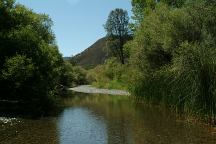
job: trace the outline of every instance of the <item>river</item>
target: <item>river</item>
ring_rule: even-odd
[[[32,119],[12,118],[0,118],[0,144],[216,144],[216,135],[211,127],[201,124],[186,122],[185,118],[176,115],[168,110],[154,106],[149,106],[139,103],[138,103],[128,96],[93,95],[85,94],[76,94],[64,100],[65,105],[65,109],[55,117],[50,117],[33,120]]]

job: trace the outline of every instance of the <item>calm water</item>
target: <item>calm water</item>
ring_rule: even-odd
[[[63,112],[56,117],[45,118],[37,120],[21,119],[8,119],[0,118],[0,144],[216,144],[216,135],[210,127],[196,124],[189,124],[167,111],[160,108],[145,106],[142,104],[138,104],[128,97],[120,96],[92,95],[82,95],[78,94],[72,98],[65,99],[65,105],[67,105]]]

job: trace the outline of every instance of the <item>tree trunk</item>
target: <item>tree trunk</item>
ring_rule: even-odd
[[[121,64],[125,64],[124,58],[124,54],[123,49],[124,42],[122,38],[118,39],[120,40],[120,58]]]
[[[123,52],[123,49],[121,47],[121,63],[124,64],[125,64]]]

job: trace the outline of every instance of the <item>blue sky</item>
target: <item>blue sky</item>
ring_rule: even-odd
[[[63,56],[70,56],[75,55],[79,53],[99,39],[106,35],[106,32],[104,31],[103,24],[105,24],[107,18],[110,11],[116,8],[122,8],[128,10],[129,15],[131,15],[131,4],[130,0],[18,0],[16,1],[30,8],[34,11],[38,13],[45,13],[49,15],[52,19],[54,23],[53,30],[56,36],[57,45],[59,46],[59,49]]]

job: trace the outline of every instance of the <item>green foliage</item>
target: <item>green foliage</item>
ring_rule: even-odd
[[[73,73],[73,65],[70,63],[66,61],[66,63],[65,61],[63,67],[62,65],[61,74],[62,74],[60,78],[61,83],[63,86],[72,87],[73,83],[73,78],[74,80]]]
[[[120,64],[116,58],[110,58],[109,61],[108,59],[104,65],[100,65],[96,67],[95,68],[88,71],[87,76],[87,80],[95,86],[103,88],[116,89],[126,89],[126,82],[127,74],[125,71],[125,70],[127,66],[128,65],[124,65]]]
[[[129,26],[129,17],[127,11],[120,9],[117,8],[117,9],[111,11],[109,15],[106,23],[104,27],[107,32],[108,42],[108,47],[113,54],[118,57],[121,63],[124,64],[125,62],[125,58],[123,48],[123,46],[129,38],[130,33]]]
[[[74,85],[79,85],[86,84],[87,83],[86,78],[86,72],[87,74],[86,70],[79,66],[77,66],[73,67],[73,71],[72,69],[73,75],[73,81]]]
[[[87,83],[86,78],[86,72],[87,74],[86,70],[79,66],[72,65],[72,64],[68,62],[64,62],[64,64],[62,68],[61,83],[63,85],[69,87],[73,87],[79,85],[85,84]]]
[[[22,105],[22,107],[28,107],[34,111],[38,114],[45,114],[49,109],[53,108],[56,103],[57,98],[58,86],[61,85],[60,77],[64,71],[62,71],[63,60],[61,56],[55,43],[55,37],[51,29],[52,23],[51,19],[47,15],[34,13],[33,11],[19,4],[15,4],[15,1],[11,0],[1,0],[0,3],[0,55],[0,71],[1,75],[0,78],[0,82],[1,92],[0,99],[9,100],[16,100],[22,103],[26,103],[26,105]]]
[[[130,24],[131,29],[134,31],[136,31],[137,27],[138,29],[140,24],[141,24],[145,17],[152,13],[156,8],[156,6],[160,3],[158,2],[166,4],[171,7],[174,8],[179,8],[183,6],[187,1],[188,0],[132,0],[132,10],[133,14],[132,19],[133,19],[133,23]]]
[[[131,92],[138,96],[140,96],[149,101],[159,103],[161,102],[180,110],[208,117],[209,120],[215,120],[216,112],[216,104],[215,85],[216,81],[215,76],[216,72],[215,67],[216,61],[215,57],[216,53],[216,39],[215,30],[216,28],[214,23],[216,19],[215,15],[216,13],[214,4],[207,1],[189,1],[184,5],[185,1],[161,1],[164,3],[158,3],[153,11],[149,11],[136,30],[135,39],[126,45],[126,46],[130,53],[130,67],[131,71],[130,78],[130,87]]]
[[[117,9],[119,8],[116,9],[111,11],[109,15],[106,23],[104,27],[107,32],[107,35],[110,36],[123,37],[128,35],[128,31],[129,31],[128,27],[129,19],[127,11],[126,11],[122,9]]]
[[[179,8],[183,6],[187,0],[161,0],[161,2],[165,3],[170,6],[173,7]]]
[[[2,79],[9,81],[15,84],[16,84],[16,88],[17,88],[21,85],[31,77],[32,77],[34,70],[34,65],[32,63],[31,59],[26,58],[25,56],[18,55],[8,59],[7,59],[4,65],[4,67],[2,71]]]

